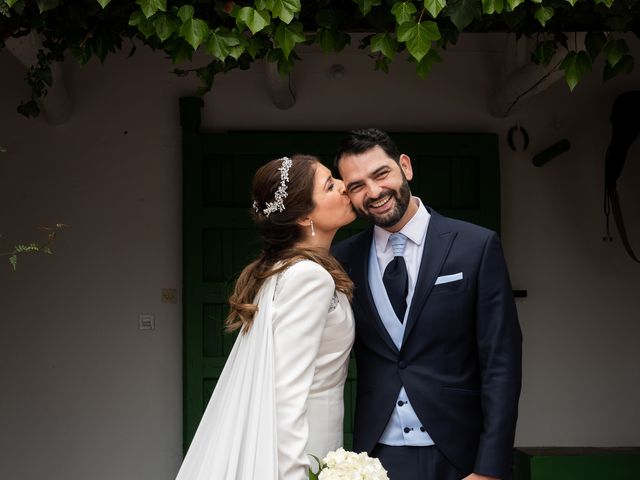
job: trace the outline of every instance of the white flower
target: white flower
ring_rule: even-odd
[[[329,453],[323,460],[324,465],[319,474],[319,480],[389,480],[386,471],[377,458],[370,458],[366,452],[358,454],[346,451],[342,447],[337,450]]]

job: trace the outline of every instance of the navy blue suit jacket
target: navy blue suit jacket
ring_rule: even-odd
[[[510,472],[521,380],[521,334],[508,273],[500,242],[495,232],[469,223],[444,217],[429,209],[431,214],[421,263],[401,349],[396,348],[379,317],[368,286],[368,255],[372,244],[373,227],[337,244],[332,251],[355,283],[353,306],[356,323],[356,340],[355,347],[358,377],[354,437],[354,450],[371,452],[385,429],[402,385],[417,415],[438,447],[454,466],[466,475],[472,472],[503,478]],[[438,276],[455,274],[463,272],[463,280],[435,285]]]

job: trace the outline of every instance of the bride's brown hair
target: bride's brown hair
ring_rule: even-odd
[[[259,306],[253,303],[258,292],[266,279],[284,270],[297,261],[307,259],[316,262],[328,271],[334,280],[337,290],[342,292],[351,300],[353,284],[336,259],[328,252],[321,249],[301,248],[294,245],[303,238],[303,230],[297,221],[308,215],[315,207],[313,197],[315,170],[320,161],[315,157],[308,155],[294,155],[288,173],[286,196],[283,200],[285,209],[281,212],[276,210],[267,215],[263,212],[268,202],[273,202],[281,180],[282,159],[272,160],[257,170],[253,178],[252,195],[256,207],[252,209],[253,218],[257,225],[265,245],[259,256],[242,270],[236,282],[233,294],[229,297],[230,312],[226,320],[227,332],[239,329],[246,333],[250,328]]]

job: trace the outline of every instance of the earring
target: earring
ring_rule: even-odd
[[[311,234],[313,236],[315,236],[315,231],[314,227],[313,222],[310,218]]]

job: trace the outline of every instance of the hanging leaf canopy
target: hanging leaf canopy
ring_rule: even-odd
[[[28,117],[39,114],[38,101],[51,85],[50,64],[70,54],[81,64],[86,64],[93,56],[104,62],[108,55],[128,47],[132,55],[138,43],[167,53],[177,66],[190,59],[195,51],[206,52],[212,60],[207,66],[193,69],[175,68],[177,74],[195,73],[203,82],[198,94],[204,94],[210,89],[216,74],[237,68],[246,69],[254,60],[263,59],[276,63],[281,74],[289,73],[298,59],[295,50],[296,45],[318,43],[325,52],[338,52],[351,42],[351,35],[358,32],[361,46],[374,60],[374,68],[387,72],[399,52],[406,51],[419,76],[424,78],[441,59],[439,52],[455,42],[460,32],[509,32],[535,38],[537,44],[531,59],[536,63],[546,65],[557,55],[564,59],[557,64],[564,72],[567,84],[572,91],[602,53],[605,57],[603,80],[633,71],[634,59],[621,33],[632,32],[640,36],[640,0],[337,0],[302,1],[298,0],[195,1],[139,0],[0,0],[0,51],[8,39],[37,31],[43,41],[43,48],[26,78],[32,90],[32,99],[20,105],[19,111]],[[587,32],[584,47],[571,47],[566,32]]]

